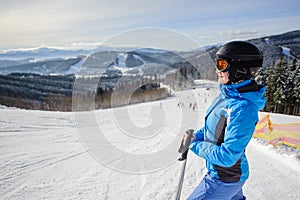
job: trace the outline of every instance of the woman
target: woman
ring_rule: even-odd
[[[208,172],[200,183],[189,197],[188,200],[203,199],[223,200],[240,199],[247,199],[243,195],[242,188],[249,175],[249,168],[245,153],[245,150],[252,136],[256,124],[258,120],[258,111],[264,107],[266,101],[264,97],[265,87],[259,85],[252,79],[263,62],[263,56],[261,51],[254,45],[248,42],[240,41],[234,41],[224,44],[217,52],[216,71],[220,85],[220,93],[206,112],[204,127],[194,133],[194,139],[191,143],[189,148],[197,155],[205,159]]]

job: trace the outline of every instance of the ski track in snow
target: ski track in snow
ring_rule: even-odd
[[[88,149],[82,145],[78,135],[72,113],[36,111],[30,111],[6,108],[2,108],[0,118],[0,193],[1,199],[23,200],[28,199],[34,200],[47,199],[69,199],[75,200],[116,199],[133,200],[138,199],[149,200],[158,199],[156,200],[174,199],[175,190],[179,180],[182,162],[176,161],[166,168],[150,173],[135,174],[116,171],[105,166],[93,158]],[[270,146],[253,139],[250,143],[246,151],[250,166],[250,177],[244,188],[245,194],[249,200],[288,199],[295,200],[300,198],[300,164],[294,155],[278,153]],[[97,120],[109,140],[124,151],[135,153],[150,153],[166,147],[170,140],[174,139],[177,134],[178,124],[175,123],[179,112],[185,113],[184,117],[193,117],[196,112],[199,116],[199,122],[195,128],[186,123],[184,128],[192,128],[196,129],[201,127],[204,113],[218,90],[213,88],[208,92],[205,88],[176,93],[177,97],[161,101],[167,117],[164,127],[157,135],[145,140],[132,139],[122,135],[115,123],[112,109],[96,111]],[[206,174],[205,161],[190,152],[188,156],[187,165],[181,198],[185,200]],[[146,127],[153,122],[151,109],[157,109],[161,102],[151,102],[129,106],[129,115],[138,127]],[[197,112],[188,107],[193,95],[197,100]],[[183,100],[185,108],[177,108],[177,102]],[[284,119],[284,116],[277,116],[277,120]],[[115,159],[122,159],[117,155]],[[203,102],[205,97],[208,102]],[[296,121],[300,119],[295,117]]]

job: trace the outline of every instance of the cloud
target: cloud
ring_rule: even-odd
[[[77,0],[55,0],[49,1],[27,0],[20,1],[14,0],[6,1],[0,0],[0,25],[1,29],[0,36],[0,40],[1,48],[14,48],[39,46],[43,44],[50,46],[69,46],[73,43],[79,46],[81,41],[83,46],[89,46],[83,43],[97,43],[102,42],[118,34],[138,28],[149,27],[159,27],[176,30],[195,38],[201,45],[211,43],[211,44],[234,38],[239,38],[256,37],[263,34],[270,34],[273,32],[283,32],[287,29],[291,29],[299,24],[299,2],[295,0],[288,1],[283,4],[283,0],[270,0],[262,3],[261,0],[245,1],[237,3],[231,0],[225,3],[220,0],[206,2],[189,0],[184,1],[178,0],[155,0],[147,1],[133,0],[129,1],[119,0],[103,1],[105,0],[87,0],[83,1]]]
[[[256,29],[252,30],[231,30],[221,31],[221,35],[228,36],[243,36],[248,35],[246,36],[253,35],[258,35],[259,33],[260,32]]]
[[[111,46],[128,47],[149,47],[162,49],[173,50],[189,50],[194,49],[199,47],[198,43],[191,38],[184,34],[180,32],[169,29],[157,27],[144,27],[146,28],[141,28],[129,30],[116,35],[105,41],[103,45]]]
[[[75,42],[73,43],[69,46],[69,47],[73,49],[73,48],[78,49],[92,49],[96,48],[101,45],[103,44],[100,42]]]

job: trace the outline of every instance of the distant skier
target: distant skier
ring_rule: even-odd
[[[195,111],[197,107],[197,103],[194,103],[192,106],[192,110]]]
[[[248,42],[240,41],[235,41],[224,44],[217,52],[216,69],[220,85],[220,93],[206,112],[204,127],[194,133],[194,138],[189,147],[195,154],[205,159],[208,172],[200,183],[188,198],[188,200],[199,200],[203,199],[208,200],[233,200],[246,199],[242,192],[242,188],[249,175],[249,168],[245,153],[245,150],[252,136],[256,124],[258,120],[258,111],[262,109],[265,105],[266,101],[264,97],[265,87],[258,84],[252,79],[256,73],[258,69],[262,66],[263,58],[262,52],[254,45]]]

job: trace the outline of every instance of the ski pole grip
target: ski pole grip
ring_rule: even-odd
[[[187,150],[189,147],[192,137],[193,137],[194,129],[189,129],[185,132],[187,133],[186,143],[185,141],[185,146],[184,150]]]
[[[193,137],[194,129],[190,129],[186,130],[186,131],[181,142],[181,143],[180,147],[178,151],[180,152],[178,153],[184,153],[188,150],[192,137]]]

